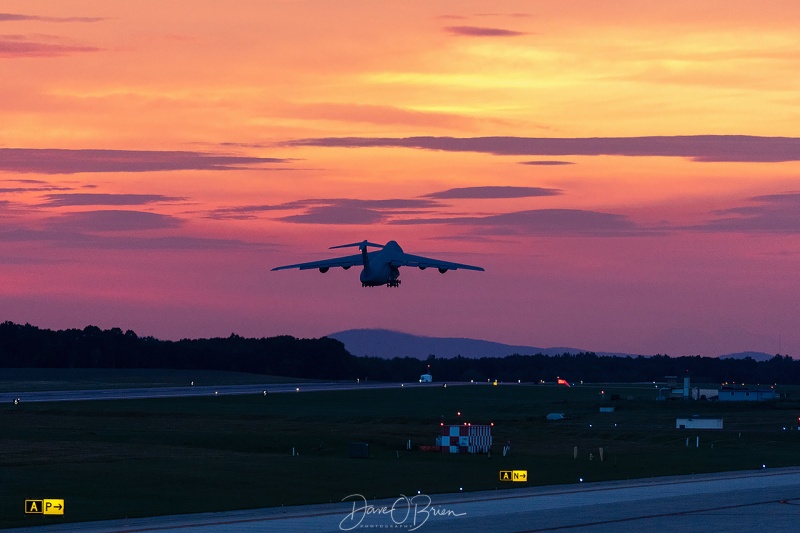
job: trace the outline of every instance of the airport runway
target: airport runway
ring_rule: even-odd
[[[562,531],[588,532],[631,531],[642,533],[673,531],[699,531],[705,533],[741,531],[796,531],[800,522],[800,468],[781,469],[714,474],[484,492],[466,494],[418,495],[378,501],[364,501],[358,495],[336,504],[253,510],[62,525],[10,530],[49,533],[80,530],[91,533],[180,531],[193,533],[295,531],[310,532],[371,531],[375,530],[449,532],[505,532],[524,533]]]
[[[404,387],[441,386],[443,384],[400,383],[360,382],[349,381],[344,382],[301,383],[212,386],[159,387],[153,388],[148,387],[90,390],[16,392],[0,393],[0,403],[11,402],[18,398],[22,402],[48,402],[131,399],[184,397],[193,397],[202,396],[263,394],[266,390],[269,394],[276,393],[376,389]]]

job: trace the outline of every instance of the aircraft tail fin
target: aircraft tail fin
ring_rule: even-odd
[[[370,271],[369,270],[369,259],[367,251],[367,247],[370,246],[381,248],[385,246],[380,244],[374,243],[365,240],[361,242],[346,244],[342,245],[334,246],[329,249],[332,249],[350,247],[357,247],[361,250],[363,261],[363,265],[366,272]]]

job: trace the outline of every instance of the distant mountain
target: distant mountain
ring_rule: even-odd
[[[510,345],[496,342],[466,338],[438,337],[421,336],[385,329],[351,329],[330,334],[326,336],[341,341],[349,353],[356,356],[373,356],[387,359],[409,357],[424,359],[432,354],[440,358],[451,358],[460,355],[467,358],[496,357],[500,358],[515,354],[524,355],[542,354],[552,356],[568,353],[594,352],[599,356],[638,357],[638,354],[611,352],[603,352],[565,347],[552,347],[546,348],[527,346]],[[718,356],[722,359],[744,359],[749,357],[756,361],[768,361],[774,356],[763,352],[745,351]]]
[[[758,352],[746,351],[742,352],[723,355],[721,354],[720,359],[745,359],[749,357],[756,361],[767,361],[771,360],[775,356],[762,352]]]
[[[409,357],[424,359],[431,354],[441,358],[451,358],[459,355],[469,358],[492,357],[503,357],[516,354],[525,355],[543,354],[548,355],[555,355],[580,353],[585,350],[562,347],[543,348],[527,346],[518,346],[476,339],[420,336],[384,329],[353,329],[330,334],[326,336],[340,341],[344,344],[347,351],[356,356],[371,356],[390,359],[396,357]]]

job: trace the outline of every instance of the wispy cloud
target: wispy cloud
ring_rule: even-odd
[[[123,194],[101,193],[69,193],[67,194],[49,194],[44,196],[45,200],[44,205],[60,207],[63,206],[78,206],[101,205],[113,206],[132,205],[143,205],[155,203],[185,201],[186,197],[177,197],[154,194]]]
[[[663,229],[642,227],[623,215],[584,210],[564,209],[542,209],[521,211],[483,216],[455,217],[441,217],[424,219],[398,220],[391,223],[402,225],[415,224],[441,224],[463,226],[473,226],[471,233],[482,235],[573,236],[611,237],[651,235],[663,231]]]
[[[436,137],[381,138],[365,137],[323,138],[302,139],[285,142],[283,146],[309,146],[363,148],[368,147],[397,147],[455,152],[477,152],[498,155],[529,156],[641,156],[682,157],[701,162],[783,162],[800,160],[800,137],[773,137],[698,135],[694,136],[661,136],[610,138],[542,138],[520,137],[478,137],[470,138]]]
[[[549,196],[559,195],[563,192],[558,189],[534,187],[494,186],[478,186],[474,187],[466,187],[449,189],[444,191],[440,191],[424,195],[424,197],[443,199],[491,199],[514,198]]]
[[[99,22],[107,19],[103,17],[53,17],[30,15],[11,13],[0,13],[0,22],[33,21],[45,22],[66,23],[76,22],[81,23],[90,23]]]
[[[251,205],[222,208],[213,211],[206,216],[215,219],[242,219],[255,218],[258,213],[276,211],[304,210],[304,213],[277,218],[277,220],[296,223],[339,224],[375,223],[383,221],[392,215],[403,214],[414,214],[422,210],[442,206],[439,202],[423,198],[409,199],[384,199],[368,200],[345,198],[335,198],[333,199],[307,199],[279,204]]]
[[[46,186],[40,186],[38,187],[4,187],[0,188],[0,194],[12,193],[33,192],[60,191],[74,190],[70,187]]]
[[[450,26],[445,28],[446,31],[452,34],[463,36],[482,37],[510,37],[526,35],[526,33],[522,32],[498,28],[481,27],[473,26]]]
[[[125,250],[214,250],[237,249],[268,250],[280,249],[281,246],[273,244],[248,242],[235,239],[222,239],[175,235],[165,236],[161,235],[147,236],[120,234],[86,233],[68,228],[62,229],[56,226],[46,229],[18,228],[7,230],[0,230],[0,242],[48,242],[58,247],[71,248]]]
[[[246,168],[250,165],[279,164],[292,161],[289,159],[240,156],[235,155],[188,151],[154,151],[82,149],[76,150],[50,149],[1,148],[0,153],[0,171],[19,173],[65,174],[91,172],[141,172],[179,170],[234,170]]]
[[[277,116],[345,122],[354,123],[397,125],[408,125],[426,129],[431,128],[473,128],[483,120],[472,117],[451,113],[414,110],[390,105],[380,105],[368,104],[319,102],[317,103],[289,104],[278,105],[271,113]]]
[[[574,162],[554,160],[535,160],[531,161],[526,161],[518,163],[524,165],[537,166],[553,166],[570,165],[574,164]]]
[[[317,206],[309,208],[305,213],[277,218],[279,221],[292,223],[311,224],[327,224],[340,225],[344,224],[361,225],[375,224],[386,221],[387,216],[383,213],[373,209],[360,208],[354,207],[345,207],[338,205],[331,205],[327,206]]]
[[[715,211],[711,214],[717,217],[702,225],[690,227],[686,229],[708,232],[723,232],[800,234],[800,191],[787,193],[757,196],[749,199],[750,205]]]
[[[65,213],[45,220],[45,226],[62,231],[81,232],[116,232],[167,229],[175,228],[183,225],[183,220],[174,216],[148,212],[123,210],[99,210]]]
[[[0,57],[5,58],[46,57],[51,57],[72,54],[72,53],[95,52],[102,49],[96,47],[55,42],[49,42],[33,41],[24,36],[16,35],[0,35]]]

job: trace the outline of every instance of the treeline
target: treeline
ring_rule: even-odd
[[[232,335],[226,338],[167,341],[159,340],[152,337],[140,337],[130,330],[124,332],[118,328],[103,330],[95,326],[55,331],[6,322],[0,324],[0,367],[13,368],[107,368],[130,369],[139,368],[213,370],[236,371],[280,376],[303,377],[318,379],[349,379],[352,375],[355,357],[348,353],[341,342],[333,339],[299,339],[289,336],[255,339]]]
[[[338,380],[362,378],[385,381],[413,381],[429,369],[436,381],[484,381],[489,380],[535,382],[540,380],[553,381],[559,376],[573,382],[626,382],[663,381],[665,376],[683,376],[688,372],[693,382],[720,383],[728,381],[751,384],[800,384],[800,362],[779,354],[767,361],[759,362],[752,359],[721,359],[709,357],[671,357],[664,355],[648,357],[605,357],[593,353],[565,354],[559,356],[533,355],[513,355],[501,358],[441,358],[431,355],[424,362],[412,357],[388,359],[352,356],[340,341],[328,338],[314,339],[299,339],[289,336],[254,339],[233,335],[223,338],[164,341],[115,328],[104,330],[94,326],[55,331],[5,321],[0,326],[0,368],[152,368],[238,371],[289,377]]]

